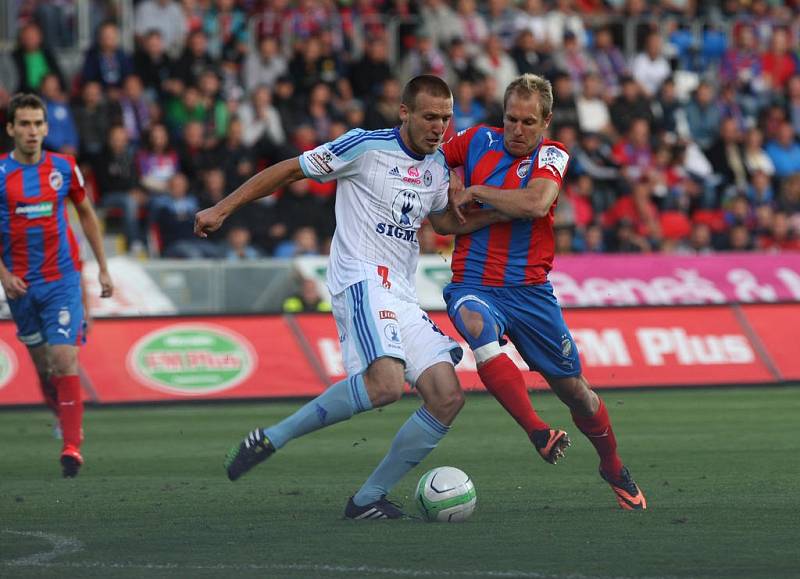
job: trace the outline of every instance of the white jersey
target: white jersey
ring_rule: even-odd
[[[449,172],[442,151],[423,157],[410,151],[401,139],[397,128],[374,131],[354,129],[332,141],[300,155],[300,163],[305,176],[321,182],[338,179],[335,207],[336,228],[332,243],[327,276],[328,287],[332,295],[339,294],[349,286],[377,275],[383,279],[383,286],[400,297],[416,301],[415,278],[419,252],[417,232],[428,213],[446,211],[448,200]]]

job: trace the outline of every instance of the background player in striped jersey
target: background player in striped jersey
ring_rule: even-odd
[[[225,463],[229,478],[234,481],[294,438],[350,418],[354,414],[392,403],[400,397],[406,380],[415,387],[425,402],[399,430],[387,455],[360,489],[347,503],[344,516],[353,519],[402,518],[402,511],[385,498],[390,489],[438,444],[464,403],[454,368],[462,353],[456,342],[442,333],[419,306],[414,281],[419,251],[417,231],[427,215],[441,226],[464,232],[498,219],[497,211],[476,215],[460,227],[454,213],[448,210],[449,172],[439,147],[452,114],[452,95],[445,81],[425,74],[411,80],[404,89],[400,111],[400,128],[375,131],[352,130],[334,141],[263,170],[215,206],[196,214],[195,232],[201,236],[218,229],[226,217],[241,206],[307,176],[319,181],[337,180],[336,223],[327,276],[347,376],[277,425],[252,431],[237,447],[232,448]]]
[[[474,352],[482,382],[522,427],[542,457],[551,464],[557,462],[571,442],[563,430],[553,429],[534,412],[521,371],[500,348],[504,335],[509,337],[531,369],[541,372],[554,392],[570,409],[575,425],[589,438],[600,456],[600,474],[611,486],[622,509],[646,509],[646,501],[616,452],[617,445],[606,407],[582,375],[578,353],[546,274],[552,267],[554,252],[553,214],[570,155],[562,144],[543,138],[552,117],[553,92],[548,80],[528,73],[511,82],[504,95],[504,128],[479,126],[462,132],[443,146],[449,167],[464,167],[466,189],[452,191],[454,212],[463,217],[462,207],[492,208],[513,219],[509,222],[495,223],[472,233],[457,235],[452,264],[453,279],[444,292],[450,318]],[[439,233],[455,232],[441,227]]]
[[[78,369],[78,348],[85,340],[79,251],[77,242],[68,220],[66,202],[68,197],[75,207],[83,230],[98,262],[102,297],[111,297],[113,285],[108,271],[97,217],[84,188],[83,178],[73,157],[43,151],[42,144],[48,130],[45,105],[36,95],[18,94],[9,103],[7,131],[14,141],[14,151],[0,157],[0,281],[7,296],[10,310],[18,330],[18,337],[27,347],[39,375],[41,389],[49,406],[57,412],[63,438],[60,460],[64,477],[74,477],[83,463],[81,452],[83,404]]]

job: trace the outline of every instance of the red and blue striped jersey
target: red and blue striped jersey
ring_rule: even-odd
[[[38,164],[22,164],[8,154],[0,156],[0,253],[6,267],[9,271],[29,284],[57,281],[81,270],[78,245],[68,220],[66,199],[67,195],[76,205],[86,197],[83,178],[73,157],[44,151]]]
[[[536,220],[516,219],[509,222],[496,223],[468,234],[457,236],[452,261],[452,282],[497,287],[541,284],[547,281],[547,274],[552,266],[554,251],[553,217],[555,202],[547,215]],[[465,186],[483,185],[505,189],[518,189],[526,187],[531,178],[543,178],[553,180],[560,188],[570,157],[562,143],[543,139],[534,151],[527,157],[516,157],[507,152],[503,144],[503,128],[477,126],[462,132],[443,145],[446,161],[451,168],[464,167]]]

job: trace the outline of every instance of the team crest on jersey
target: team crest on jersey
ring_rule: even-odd
[[[432,175],[430,171],[426,169],[423,176],[423,181],[426,187],[430,187],[432,183]]]
[[[555,169],[561,178],[563,179],[569,157],[566,153],[557,147],[553,146],[543,147],[538,157],[538,167],[540,168],[551,167]]]
[[[59,311],[58,317],[58,321],[59,325],[64,326],[68,326],[71,320],[71,316],[68,309],[64,308]]]
[[[49,183],[52,189],[56,191],[60,190],[63,184],[63,177],[60,171],[54,169],[49,175]]]
[[[421,217],[422,209],[422,204],[419,195],[413,190],[407,189],[398,193],[392,203],[392,215],[395,222],[401,229],[414,229]]]
[[[523,179],[528,176],[532,163],[530,159],[528,159],[520,162],[516,169],[516,173],[519,178]]]
[[[395,343],[399,343],[400,341],[399,327],[394,323],[388,323],[384,328],[384,333],[387,339]]]
[[[570,356],[572,352],[572,346],[573,348],[572,341],[565,334],[562,338],[561,346],[562,356],[566,358]]]

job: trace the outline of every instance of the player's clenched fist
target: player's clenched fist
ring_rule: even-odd
[[[212,207],[201,211],[196,214],[194,226],[194,234],[202,238],[206,238],[208,234],[215,231],[221,227],[226,217],[218,207]]]

